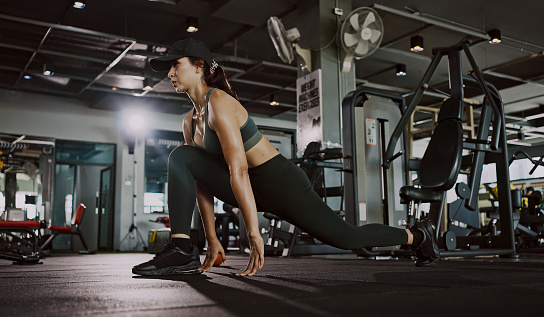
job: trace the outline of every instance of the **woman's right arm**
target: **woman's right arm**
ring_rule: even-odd
[[[202,266],[203,270],[207,271],[212,268],[214,262],[217,256],[221,256],[224,263],[226,257],[225,252],[216,234],[215,227],[215,220],[213,196],[212,194],[197,182],[195,180],[197,202],[204,228],[206,238],[208,242],[208,246],[206,256]],[[184,119],[183,124],[184,137],[187,145],[194,146],[191,138],[192,132],[192,111],[190,111]]]

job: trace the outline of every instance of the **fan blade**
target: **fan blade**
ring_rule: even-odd
[[[352,27],[357,31],[358,31],[362,28],[361,27],[358,22],[359,15],[360,14],[356,13],[352,15],[349,20]]]
[[[370,41],[371,43],[375,43],[380,37],[381,36],[381,32],[380,31],[375,29],[371,29],[371,34]]]
[[[360,41],[355,50],[355,53],[359,55],[363,55],[367,53],[369,49],[368,44],[368,42],[363,40],[364,41]]]
[[[344,33],[344,42],[347,47],[350,47],[356,44],[360,39],[359,33]]]
[[[363,24],[363,28],[368,26],[370,24],[376,21],[375,16],[373,13],[374,12],[369,12],[369,13],[366,18]]]

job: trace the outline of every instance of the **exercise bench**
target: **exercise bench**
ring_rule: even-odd
[[[39,234],[35,234],[40,229],[45,228],[44,222],[36,221],[0,221],[0,232],[10,237],[13,242],[30,248],[30,252],[23,252],[26,250],[20,250],[14,247],[9,246],[8,250],[2,250],[0,253],[0,258],[13,261],[18,264],[39,264],[41,248],[39,246]],[[26,234],[30,237],[30,241],[20,237],[16,233]]]

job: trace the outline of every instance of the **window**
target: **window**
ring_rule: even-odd
[[[145,139],[145,172],[144,213],[164,213],[168,212],[167,201],[168,203],[167,192],[167,172],[168,158],[171,151],[184,141],[182,132],[155,130],[149,132]]]

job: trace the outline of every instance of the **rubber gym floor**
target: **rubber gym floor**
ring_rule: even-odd
[[[247,256],[239,254],[228,254],[224,265],[200,275],[184,275],[156,278],[138,277],[131,273],[132,266],[150,259],[153,255],[141,253],[123,253],[84,255],[68,254],[54,254],[37,265],[18,265],[0,259],[0,316],[7,316],[214,316],[480,316],[516,316],[523,314],[541,316],[544,308],[544,253],[521,253],[519,259],[491,257],[464,259],[443,259],[434,268],[416,268],[409,259],[394,259],[380,260],[358,259],[351,255],[336,257],[316,256],[292,258],[266,257],[264,268],[252,277],[238,277],[234,274],[245,268]]]

